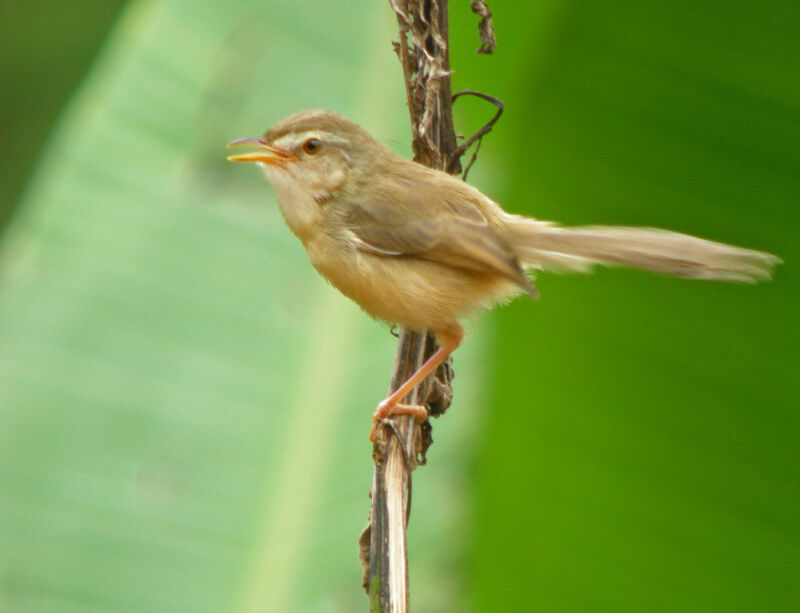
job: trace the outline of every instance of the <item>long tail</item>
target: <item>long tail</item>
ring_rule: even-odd
[[[646,228],[599,226],[565,227],[524,217],[509,215],[504,221],[513,247],[523,267],[568,272],[587,272],[594,264],[621,265],[678,276],[702,279],[753,283],[770,278],[773,267],[781,262],[780,258],[768,253],[736,247],[670,231]]]

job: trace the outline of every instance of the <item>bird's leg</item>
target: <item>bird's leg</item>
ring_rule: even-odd
[[[399,388],[380,403],[373,415],[373,422],[369,437],[370,441],[374,441],[377,428],[381,421],[393,415],[400,414],[408,414],[415,415],[419,421],[424,421],[428,415],[427,410],[424,406],[403,404],[400,403],[411,391],[442,364],[452,352],[458,348],[465,335],[463,328],[457,324],[452,327],[434,331],[439,347],[435,353],[410,377]]]

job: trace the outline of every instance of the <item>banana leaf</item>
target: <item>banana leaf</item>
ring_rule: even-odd
[[[356,541],[367,520],[372,469],[369,429],[371,412],[387,389],[396,342],[385,325],[372,321],[320,279],[280,217],[273,193],[255,168],[226,163],[226,141],[259,133],[289,112],[322,106],[347,114],[407,155],[409,132],[400,67],[390,45],[397,26],[389,5],[364,3],[133,1],[127,8],[51,139],[1,247],[0,309],[0,609],[18,611],[349,611],[366,606]],[[430,452],[440,471],[424,471],[416,486],[410,543],[416,597],[433,611],[460,592],[458,565],[465,493],[463,453],[480,385],[459,372],[461,400],[449,427],[453,432]],[[478,332],[458,360],[467,370],[482,343]]]

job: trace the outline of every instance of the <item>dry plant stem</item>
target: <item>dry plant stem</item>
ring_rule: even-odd
[[[416,448],[418,436],[418,429],[413,416],[403,416],[392,419],[391,434],[380,439],[374,452],[375,466],[373,478],[369,552],[368,589],[371,611],[389,611],[393,613],[403,613],[408,610],[408,576],[405,532],[410,508],[411,488],[411,472],[416,462]],[[425,336],[403,328],[400,334],[395,367],[390,388],[395,390],[408,378],[425,359]],[[420,386],[408,398],[409,402],[417,403],[421,401]]]
[[[425,444],[415,417],[403,415],[392,418],[391,425],[379,428],[373,454],[375,465],[371,495],[372,500],[370,523],[360,542],[366,574],[365,584],[370,600],[370,611],[401,613],[408,611],[408,578],[406,532],[411,496],[411,473],[424,455]],[[456,136],[453,128],[447,44],[447,0],[389,0],[398,20],[400,40],[396,48],[403,69],[413,137],[412,144],[415,160],[428,166],[443,169],[456,148]],[[389,391],[395,391],[423,364],[434,344],[428,335],[401,328],[397,356]],[[423,384],[416,387],[404,401],[408,404],[425,404],[430,386]],[[366,543],[367,536],[369,540],[368,555]]]

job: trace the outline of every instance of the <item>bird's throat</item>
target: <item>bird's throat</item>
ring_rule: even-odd
[[[283,169],[265,164],[261,164],[263,172],[274,188],[277,196],[279,207],[284,218],[291,231],[305,244],[310,240],[313,229],[320,216],[320,206],[312,195],[305,190],[292,174]]]

